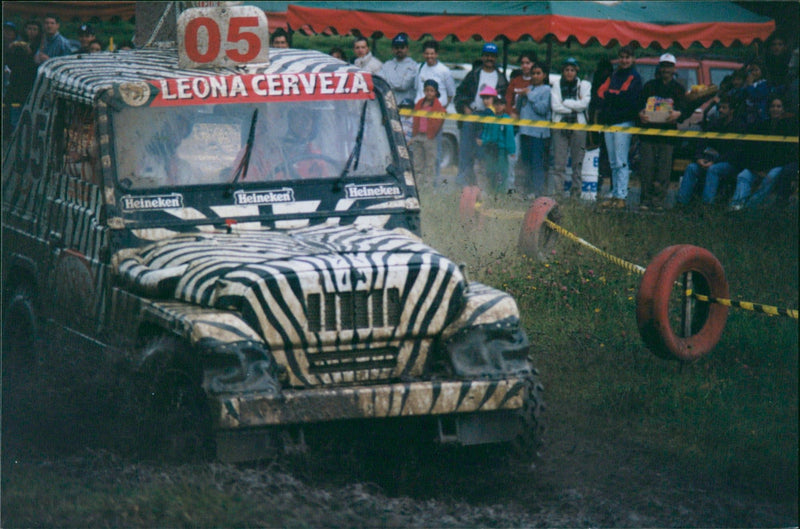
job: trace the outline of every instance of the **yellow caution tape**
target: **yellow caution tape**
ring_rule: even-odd
[[[783,309],[776,307],[755,303],[714,297],[696,293],[689,289],[685,291],[686,296],[693,296],[698,300],[763,313],[773,316],[784,316],[798,320],[798,310],[790,309]],[[545,219],[545,224],[558,233],[586,247],[625,269],[640,274],[644,274],[645,268],[635,264],[627,262],[600,249],[592,245],[583,239],[575,235],[548,219]]]
[[[527,120],[474,115],[466,115],[454,113],[432,112],[418,110],[400,109],[400,115],[453,120],[465,122],[492,123],[499,124],[529,126],[566,130],[582,130],[598,132],[606,131],[613,132],[621,132],[651,136],[674,137],[705,138],[727,140],[761,141],[791,143],[798,143],[798,137],[794,136],[761,135],[692,131],[683,131],[672,129],[662,129],[639,127],[624,127],[600,125],[587,125],[572,123]]]
[[[690,288],[685,291],[687,297],[692,296],[701,301],[716,303],[726,306],[734,307],[767,314],[771,316],[786,316],[794,319],[798,319],[798,310],[786,309],[760,304],[750,302],[733,300],[704,295],[698,293],[694,293]]]

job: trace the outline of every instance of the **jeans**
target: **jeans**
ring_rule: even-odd
[[[756,191],[751,195],[752,184],[756,180],[757,175],[747,168],[737,175],[737,185],[731,203],[733,205],[745,205],[749,207],[759,205],[770,192],[777,178],[782,171],[782,167],[776,167],[769,170]]]
[[[720,162],[710,166],[706,171],[705,183],[702,195],[702,202],[705,204],[713,204],[716,196],[720,180],[734,174],[735,170],[734,166],[727,162]],[[684,174],[681,179],[679,191],[678,190],[677,202],[684,205],[689,203],[700,176],[704,170],[696,163],[691,163],[686,169]]]
[[[533,193],[538,196],[544,195],[545,191],[546,161],[545,157],[549,155],[546,148],[547,144],[546,138],[535,137],[523,134],[520,134],[520,139],[519,164],[522,174],[522,182],[517,181],[517,187],[521,187],[525,193]]]
[[[566,168],[567,157],[570,156],[572,161],[571,174],[571,192],[573,196],[580,195],[582,184],[582,165],[585,152],[586,138],[586,132],[574,130],[553,130],[551,137],[554,163],[551,172],[552,185],[555,195],[561,195],[565,192]]]
[[[627,198],[630,173],[628,159],[632,135],[628,133],[618,132],[605,132],[604,137],[608,153],[610,166],[612,171],[612,180],[613,194],[614,198],[623,199]],[[631,127],[633,124],[632,120],[612,125],[619,127]]]
[[[479,124],[471,122],[462,122],[459,139],[458,168],[456,183],[461,186],[472,185],[476,185],[476,176],[474,170],[474,164],[477,153],[477,145],[476,141],[478,136],[477,132]]]

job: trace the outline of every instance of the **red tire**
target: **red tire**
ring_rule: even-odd
[[[729,298],[729,289],[721,263],[708,250],[690,245],[671,246],[658,254],[645,271],[637,298],[637,323],[645,344],[658,356],[686,361],[696,360],[711,351],[719,341],[728,316],[728,307],[714,303],[698,302],[691,322],[691,326],[687,336],[680,336],[674,331],[670,316],[670,300],[676,289],[675,282],[686,272],[695,272],[695,292],[719,298]]]
[[[548,197],[540,197],[535,199],[526,213],[521,227],[518,242],[518,247],[521,253],[530,257],[542,260],[547,258],[547,252],[555,244],[556,233],[545,225],[545,220],[552,216],[554,221],[559,219],[556,201]]]
[[[652,316],[654,309],[654,291],[663,265],[682,245],[674,245],[666,248],[657,254],[649,264],[642,278],[636,299],[636,309],[637,323],[641,335],[645,343],[656,356],[667,359],[673,358],[673,353],[659,346],[658,327],[652,324]]]

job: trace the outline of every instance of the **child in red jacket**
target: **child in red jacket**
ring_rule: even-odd
[[[434,179],[436,174],[435,168],[438,162],[437,155],[437,143],[436,138],[444,124],[442,119],[419,117],[415,116],[413,120],[412,136],[410,145],[414,170],[419,181],[428,181]],[[423,86],[424,97],[417,101],[414,109],[432,112],[446,112],[439,100],[439,91],[438,83],[431,79],[426,81]]]

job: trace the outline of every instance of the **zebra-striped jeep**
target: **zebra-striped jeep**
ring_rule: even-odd
[[[528,357],[529,346],[514,299],[502,292],[467,279],[458,266],[420,240],[420,211],[415,181],[394,97],[384,80],[319,52],[271,49],[270,64],[205,70],[179,67],[175,49],[148,49],[55,58],[43,64],[2,164],[3,369],[12,374],[29,363],[35,333],[47,325],[135,360],[142,397],[140,436],[166,451],[215,453],[224,460],[253,459],[275,446],[276,433],[326,421],[391,419],[429,425],[432,439],[461,444],[509,443],[536,452],[542,389]]]

